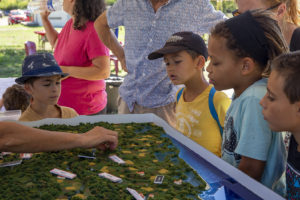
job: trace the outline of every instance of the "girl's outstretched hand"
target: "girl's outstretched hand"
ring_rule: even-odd
[[[114,131],[106,129],[102,127],[94,127],[93,129],[81,135],[82,148],[97,148],[103,150],[108,149],[112,150],[116,148],[118,144],[118,133]]]

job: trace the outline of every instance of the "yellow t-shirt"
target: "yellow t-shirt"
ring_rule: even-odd
[[[28,108],[24,111],[19,119],[19,121],[35,121],[44,119],[44,118],[34,111],[31,107],[32,106],[28,106]],[[56,105],[60,110],[61,115],[60,118],[72,118],[78,116],[77,112],[74,109],[67,107]]]
[[[222,140],[220,131],[218,125],[216,121],[212,116],[210,112],[209,105],[209,95],[212,85],[209,85],[204,91],[191,102],[185,102],[183,98],[183,92],[176,106],[176,128],[185,135],[199,144],[216,155],[220,157],[221,155],[221,146]],[[224,92],[216,91],[213,100],[214,106],[218,116],[221,126],[224,127],[225,116],[228,109],[231,103],[231,101]],[[180,91],[177,91],[176,98],[178,93]]]

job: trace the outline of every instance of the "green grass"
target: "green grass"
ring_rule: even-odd
[[[27,41],[32,41],[36,43],[38,52],[49,51],[47,52],[52,52],[52,49],[49,43],[46,43],[45,50],[41,49],[38,44],[38,35],[33,32],[36,31],[41,31],[45,29],[42,27],[28,27],[20,24],[9,26],[0,26],[0,78],[13,77],[17,77],[21,75],[21,69],[22,63],[25,57],[25,52],[24,43]],[[120,41],[124,42],[124,28],[122,27],[119,32],[119,37]],[[121,70],[118,75],[124,75],[127,73]],[[114,74],[114,68],[115,67],[111,66],[112,70],[112,74]],[[58,28],[56,29],[59,31],[62,29]]]
[[[34,41],[37,45],[37,51],[39,52],[43,51],[38,45],[38,36],[33,31],[39,31],[43,30],[43,27],[29,27],[18,24],[19,25],[7,26],[0,26],[0,78],[9,77],[16,77],[21,75],[21,67],[23,60],[25,57],[25,52],[24,43],[27,41]],[[48,42],[45,49],[51,52],[51,47]]]

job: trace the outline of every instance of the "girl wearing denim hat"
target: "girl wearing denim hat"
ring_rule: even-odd
[[[46,118],[71,118],[79,115],[71,108],[66,107],[57,105],[57,102],[60,95],[61,89],[61,79],[67,76],[68,74],[62,72],[60,68],[57,64],[54,58],[51,54],[47,53],[43,53],[41,54],[36,54],[25,57],[22,67],[22,76],[14,80],[19,84],[24,84],[25,91],[30,94],[32,98],[30,104],[27,108],[22,114],[19,120],[22,121],[35,121],[40,120]]]

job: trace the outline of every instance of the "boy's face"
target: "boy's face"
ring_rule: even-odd
[[[199,73],[202,73],[202,67],[199,67],[199,59],[193,59],[190,54],[189,54],[185,51],[182,51],[170,54],[165,54],[164,57],[164,61],[166,65],[166,70],[168,75],[170,79],[174,85],[184,84],[191,80],[192,79],[197,76],[199,76]]]
[[[46,105],[55,105],[57,102],[61,92],[61,78],[60,74],[55,76],[45,77],[38,78],[38,79],[34,81],[32,85],[28,83],[25,86],[26,91],[30,94],[31,94],[35,103],[38,103]]]
[[[260,102],[263,109],[262,113],[263,113],[265,120],[268,121],[271,130],[276,131],[289,131],[293,132],[294,127],[297,126],[297,115],[298,109],[296,104],[291,104],[289,100],[283,90],[284,84],[284,78],[275,70],[273,70],[268,80],[267,93]]]
[[[232,52],[226,46],[226,39],[219,37],[213,37],[211,36],[208,43],[208,52],[210,59],[209,64],[206,70],[209,74],[208,73],[209,82],[214,85],[217,90],[223,90],[237,87],[239,84],[239,79],[241,78],[239,68],[235,66],[239,65],[238,61],[234,56]]]

